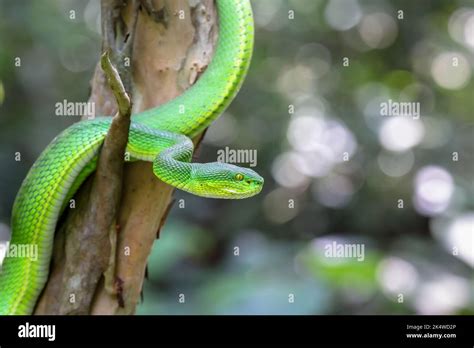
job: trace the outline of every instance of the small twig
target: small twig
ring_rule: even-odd
[[[107,50],[102,54],[101,59],[101,66],[104,72],[107,77],[108,84],[114,95],[117,102],[118,108],[118,116],[125,116],[130,117],[131,109],[131,103],[130,98],[126,91],[119,74],[116,68],[111,63],[109,55],[109,51]]]

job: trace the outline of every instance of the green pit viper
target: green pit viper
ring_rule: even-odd
[[[173,100],[158,107],[133,115],[126,150],[130,155],[130,160],[153,161],[153,172],[162,181],[179,189],[202,197],[236,199],[249,197],[261,192],[264,179],[252,170],[224,163],[190,163],[194,146],[190,139],[204,130],[221,114],[238,92],[247,72],[253,50],[254,28],[253,17],[249,0],[216,0],[219,22],[218,41],[214,56],[205,72],[192,87]],[[24,257],[5,257],[0,277],[0,314],[31,314],[48,277],[56,224],[66,205],[83,182],[95,169],[100,149],[111,123],[111,118],[102,117],[92,120],[79,122],[66,129],[51,142],[33,165],[23,182],[14,202],[11,221],[12,235],[10,245],[37,245],[38,255],[37,261]]]

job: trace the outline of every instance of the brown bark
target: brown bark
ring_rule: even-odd
[[[73,226],[84,226],[85,212],[95,209],[95,219],[100,219],[102,207],[91,207],[90,200],[99,190],[89,178],[76,195],[76,207],[65,219],[66,233],[62,227],[56,236],[51,276],[36,310],[37,314],[80,313],[103,314],[133,314],[140,297],[147,260],[149,253],[169,210],[173,189],[160,181],[153,175],[150,163],[137,162],[124,164],[123,189],[120,197],[110,202],[121,202],[113,231],[103,229],[93,238],[87,235],[87,228],[78,229]],[[123,53],[112,55],[128,90],[132,91],[133,114],[159,105],[177,96],[194,83],[210,61],[214,50],[217,32],[216,28],[217,16],[212,0],[142,0],[133,43],[133,54],[127,56],[127,50],[118,50]],[[120,33],[104,32],[104,47],[110,46],[115,52],[119,40],[123,40],[132,27],[134,10],[132,0],[122,9],[120,3],[114,0],[104,0],[101,14],[109,13],[108,19],[117,26],[108,24],[108,28],[122,28]],[[97,114],[111,115],[118,109],[101,70],[97,67],[92,83],[92,93],[89,101],[94,101]],[[83,272],[87,269],[103,269],[103,267],[91,267],[95,256],[97,261],[108,259],[108,268],[106,274],[95,281],[92,275]],[[69,288],[65,285],[77,282],[77,278],[90,280],[87,286],[79,285],[75,290],[76,303],[71,306]],[[67,271],[70,266],[68,255],[76,255],[75,260],[86,260],[87,265],[81,265],[72,272]],[[120,66],[131,56],[131,74],[127,75]],[[77,240],[71,238],[71,234],[81,237]],[[82,252],[87,253],[87,257],[81,256]]]

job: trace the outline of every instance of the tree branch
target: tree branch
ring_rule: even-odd
[[[122,191],[123,158],[128,139],[131,110],[131,100],[127,93],[117,70],[111,63],[108,50],[101,56],[101,66],[118,106],[118,111],[113,119],[109,130],[106,136],[98,159],[96,171],[92,181],[80,195],[78,208],[68,215],[64,228],[59,231],[57,238],[59,247],[55,246],[52,275],[38,304],[35,314],[89,314],[93,296],[98,283],[110,262],[114,260],[114,255],[116,238],[115,221]]]
[[[154,1],[154,11],[163,11],[167,14],[157,22],[145,13],[141,13],[138,21],[134,51],[134,112],[139,112],[164,103],[177,96],[194,83],[211,60],[217,38],[217,14],[212,0],[195,1],[192,7],[188,1]],[[97,291],[91,314],[133,314],[140,298],[147,261],[154,241],[157,237],[169,211],[173,189],[156,178],[153,173],[151,163],[138,162],[125,165],[124,186],[121,209],[118,218],[119,230],[117,246],[116,274],[117,294],[112,294],[106,291],[103,285]],[[199,135],[194,140],[196,146],[203,136]],[[184,11],[184,19],[179,18],[180,11]]]
[[[159,181],[153,174],[151,163],[136,162],[125,164],[123,175],[123,188],[120,207],[116,221],[112,217],[120,197],[115,179],[121,178],[119,174],[114,175],[113,193],[108,192],[110,200],[99,205],[93,202],[92,196],[101,195],[103,186],[111,185],[108,175],[101,176],[102,171],[99,167],[93,183],[90,177],[75,196],[77,209],[72,209],[56,235],[51,276],[35,313],[41,314],[50,313],[133,314],[139,300],[147,261],[150,251],[169,210],[173,188]],[[129,1],[124,8],[122,0],[102,0],[104,49],[111,48],[111,60],[117,67],[127,92],[133,89],[133,113],[159,105],[177,96],[194,83],[211,60],[217,37],[217,15],[212,0],[187,1],[183,0],[141,0],[144,11],[138,11],[137,1]],[[112,92],[108,87],[101,69],[97,68],[93,80],[90,101],[95,103],[97,113],[104,115],[116,113],[117,109]],[[71,286],[78,281],[86,285],[77,292],[75,305],[70,304]],[[125,64],[125,58],[130,58],[134,74],[121,74]],[[100,238],[94,238],[90,231],[97,230],[93,221],[102,224]],[[81,264],[89,262],[91,256],[97,262],[91,272]],[[115,170],[120,173],[123,159],[115,156]],[[127,103],[119,104],[122,114]],[[105,270],[104,266],[109,265],[104,278],[100,276]],[[71,259],[81,261],[72,266]],[[196,144],[201,136],[194,138]],[[94,182],[102,180],[102,184]]]

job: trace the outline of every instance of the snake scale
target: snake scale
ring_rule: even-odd
[[[264,179],[252,170],[225,163],[190,163],[194,146],[190,139],[202,131],[225,110],[237,93],[246,75],[253,51],[254,28],[252,10],[248,0],[217,0],[219,23],[219,35],[216,50],[211,62],[205,72],[194,85],[181,95],[165,104],[132,116],[127,149],[131,160],[153,161],[153,172],[162,181],[177,188],[202,197],[236,199],[249,197],[261,192]],[[51,142],[33,165],[23,182],[14,202],[11,221],[12,235],[10,245],[37,245],[38,260],[23,257],[6,256],[0,276],[0,314],[31,314],[48,277],[56,224],[66,205],[83,182],[95,169],[100,149],[111,123],[111,118],[100,117],[93,120],[79,122],[66,129]]]

